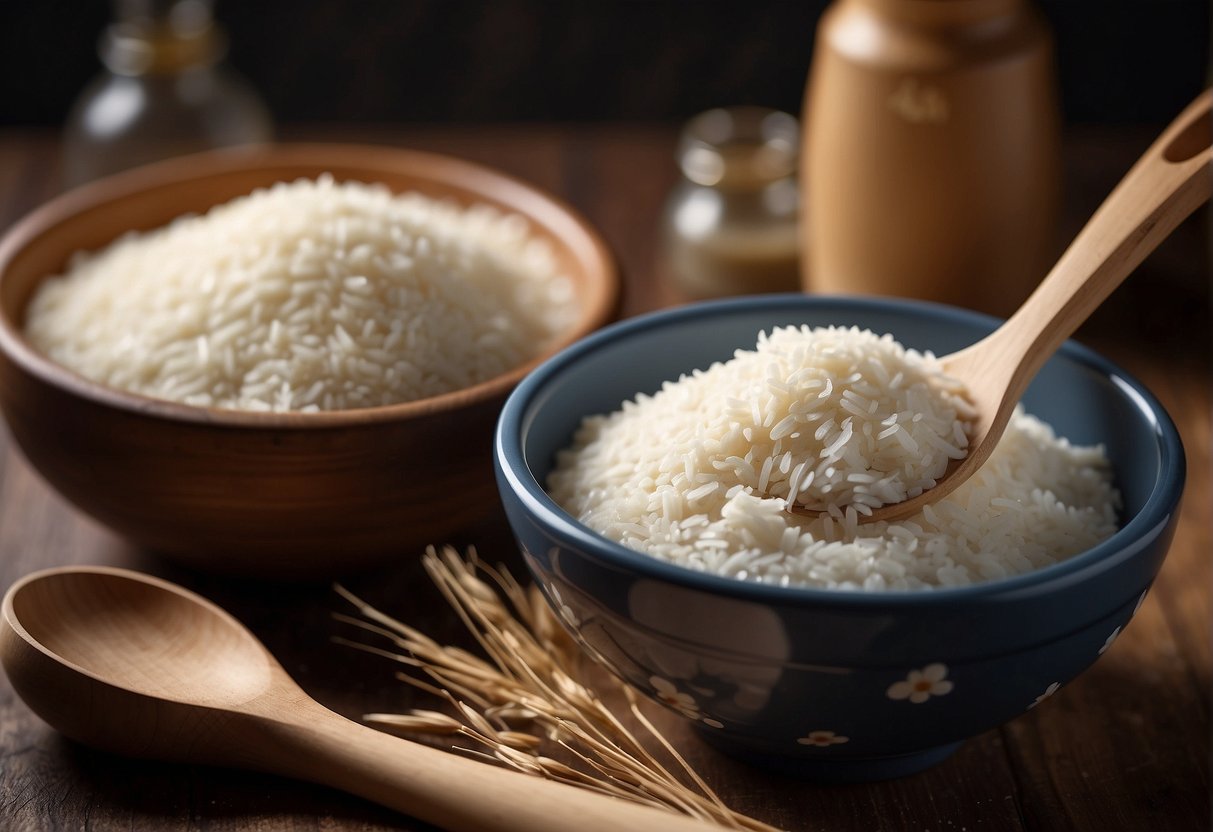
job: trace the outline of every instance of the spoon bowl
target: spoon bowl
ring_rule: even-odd
[[[43,719],[70,738],[102,750],[155,759],[234,766],[286,775],[339,788],[446,828],[461,830],[528,830],[558,832],[575,816],[581,829],[602,830],[661,828],[688,832],[709,828],[698,821],[476,762],[356,724],[321,706],[298,687],[262,644],[233,617],[205,599],[175,584],[131,571],[100,567],[67,567],[34,573],[12,585],[0,606],[0,659],[17,693]]]
[[[67,568],[34,573],[12,585],[0,608],[0,657],[15,691],[40,717],[69,738],[106,752],[177,762],[227,763],[233,752],[217,724],[225,709],[248,705],[285,675],[260,643],[231,616],[204,599],[184,593],[179,587],[144,575],[133,581],[124,570],[97,567],[86,570]]]
[[[238,707],[264,693],[273,681],[272,663],[261,644],[231,616],[203,599],[185,606],[169,585],[150,579],[133,582],[117,571],[98,570],[88,573],[62,572],[52,579],[26,580],[13,589],[11,621],[24,632],[27,643],[43,646],[50,660],[64,663],[99,681],[121,679],[124,689],[137,696],[217,707]]]

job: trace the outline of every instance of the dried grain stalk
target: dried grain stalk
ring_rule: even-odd
[[[338,642],[400,662],[410,670],[396,674],[402,680],[445,701],[447,712],[416,708],[406,714],[366,714],[364,720],[410,734],[459,736],[472,744],[451,750],[532,775],[717,823],[723,828],[769,831],[774,828],[731,810],[643,713],[634,692],[612,676],[595,677],[603,694],[627,704],[625,712],[617,715],[589,682],[592,664],[559,625],[535,587],[523,588],[504,567],[495,568],[481,561],[473,548],[464,557],[448,546],[439,551],[430,546],[422,560],[429,576],[484,652],[484,658],[461,648],[440,644],[414,628],[385,615],[339,585],[334,589],[358,611],[358,617],[338,614],[333,616],[391,647],[339,638]]]

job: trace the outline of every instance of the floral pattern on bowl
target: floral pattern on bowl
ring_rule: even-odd
[[[605,412],[687,370],[727,358],[759,329],[788,324],[821,325],[841,322],[895,334],[906,345],[945,354],[974,342],[994,328],[993,320],[952,309],[911,302],[795,295],[762,297],[695,305],[624,322],[592,336],[533,371],[503,409],[496,440],[499,491],[528,565],[564,624],[585,648],[636,689],[690,719],[705,740],[746,761],[816,778],[864,780],[903,775],[937,763],[964,740],[1016,718],[1078,675],[1120,636],[1161,564],[1173,533],[1186,468],[1177,433],[1154,397],[1124,372],[1076,344],[1066,344],[1042,369],[1025,397],[1025,406],[1074,442],[1105,444],[1122,489],[1124,529],[1093,550],[1035,572],[975,585],[920,592],[871,593],[788,588],[703,574],[623,548],[590,531],[555,505],[540,484],[584,415]]]

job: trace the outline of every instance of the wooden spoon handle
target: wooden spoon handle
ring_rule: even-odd
[[[1138,161],[1100,207],[1038,288],[1008,322],[981,344],[971,348],[974,353],[995,347],[1001,366],[1018,365],[1014,377],[1007,380],[1010,406],[1014,405],[1041,366],[1077,328],[1178,224],[1209,198],[1213,185],[1211,134],[1211,109],[1213,90],[1207,90],[1177,117]]]
[[[449,830],[476,832],[596,832],[655,829],[690,832],[718,829],[716,825],[475,761],[388,734],[345,719],[309,700],[285,721],[261,718],[256,730],[263,744],[258,767],[340,789]]]

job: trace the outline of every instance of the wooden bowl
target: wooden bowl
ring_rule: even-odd
[[[183,157],[114,176],[67,193],[24,217],[0,242],[0,404],[14,439],[40,474],[72,503],[126,538],[196,568],[264,576],[317,577],[364,567],[393,555],[412,557],[427,543],[440,543],[486,512],[500,511],[491,469],[492,428],[507,394],[537,361],[606,323],[617,310],[619,280],[613,258],[596,232],[568,206],[527,184],[480,166],[442,156],[391,148],[332,145],[272,145]],[[579,320],[536,360],[474,387],[414,402],[360,410],[271,414],[196,407],[135,394],[93,382],[39,354],[22,335],[24,310],[42,279],[63,271],[73,252],[100,248],[127,231],[154,229],[185,213],[198,212],[275,182],[327,173],[340,180],[383,183],[394,191],[413,190],[463,203],[484,202],[525,217],[535,236],[548,240],[561,270],[572,278],[580,303]]]

